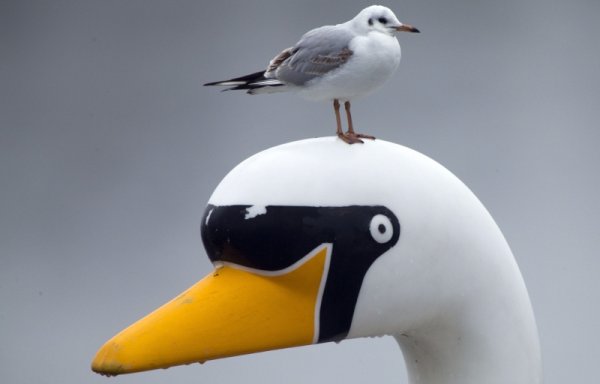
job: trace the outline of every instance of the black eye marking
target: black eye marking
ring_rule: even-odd
[[[372,18],[369,18],[368,21],[369,26],[372,26],[373,25],[373,21]]]
[[[296,263],[319,246],[329,244],[330,262],[324,287],[321,294],[319,307],[315,307],[318,317],[317,342],[338,341],[346,337],[350,329],[355,308],[364,278],[371,265],[382,255],[397,244],[401,231],[400,223],[394,212],[384,206],[377,205],[361,206],[314,206],[240,205],[216,206],[209,204],[202,219],[201,236],[208,256],[213,263],[227,262],[262,271],[280,271]]]
[[[379,17],[378,20],[381,24],[387,24],[388,20],[384,17]]]
[[[373,260],[396,243],[400,233],[399,223],[393,212],[382,206],[351,206],[329,207],[291,206],[264,206],[258,215],[248,216],[255,207],[247,205],[215,206],[208,205],[202,220],[202,239],[209,258],[214,262],[223,261],[267,271],[277,271],[288,267],[299,260],[321,244],[330,243],[334,245],[334,255],[341,254],[346,255],[341,260],[348,260],[350,254],[372,256]]]

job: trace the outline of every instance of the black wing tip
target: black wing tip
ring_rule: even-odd
[[[265,71],[264,70],[256,72],[247,75],[226,80],[211,82],[203,84],[205,86],[241,86],[248,85],[261,80],[265,80]],[[234,84],[238,82],[240,84]]]

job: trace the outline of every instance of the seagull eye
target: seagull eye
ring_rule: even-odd
[[[370,231],[371,235],[375,241],[381,244],[385,243],[391,240],[393,236],[393,228],[391,220],[386,216],[382,214],[377,214],[371,219],[370,226]]]
[[[387,20],[388,21],[385,17],[382,17],[378,18],[378,21],[382,24],[387,24]]]
[[[369,18],[368,21],[369,26],[372,26],[373,25],[373,21],[372,18]]]

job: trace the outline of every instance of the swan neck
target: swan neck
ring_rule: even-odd
[[[493,301],[480,302],[472,308],[462,308],[459,314],[450,314],[422,325],[419,329],[404,332],[395,336],[402,350],[409,377],[409,384],[540,384],[542,380],[540,350],[537,330],[530,304],[525,292],[525,302],[507,302],[499,304]]]

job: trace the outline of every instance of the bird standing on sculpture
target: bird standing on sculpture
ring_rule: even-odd
[[[315,100],[332,100],[337,124],[336,135],[348,144],[362,143],[361,138],[374,139],[373,136],[355,132],[351,118],[350,101],[355,98],[369,93],[380,86],[391,77],[398,67],[402,51],[394,33],[401,31],[417,33],[420,31],[410,25],[401,23],[389,8],[376,5],[364,9],[352,19],[342,24],[319,27],[308,32],[293,46],[284,50],[269,62],[268,68],[245,76],[204,84],[208,86],[228,86],[227,90],[245,90],[250,94],[256,94],[286,91],[293,91],[308,99]],[[347,132],[343,132],[340,115],[340,102],[344,103],[348,126]]]

